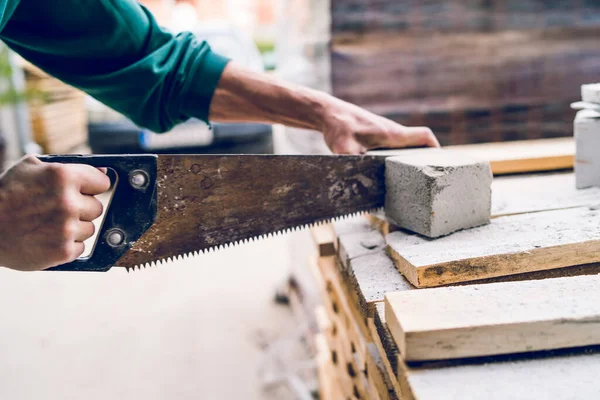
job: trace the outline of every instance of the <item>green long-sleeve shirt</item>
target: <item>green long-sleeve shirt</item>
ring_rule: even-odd
[[[0,38],[10,47],[26,59],[57,78],[86,92],[100,101],[125,115],[138,124],[158,132],[163,132],[192,117],[207,121],[210,103],[221,74],[228,60],[212,52],[206,42],[198,40],[190,32],[174,35],[159,27],[150,12],[134,0],[0,0]]]

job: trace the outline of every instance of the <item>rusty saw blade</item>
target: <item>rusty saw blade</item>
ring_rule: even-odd
[[[44,162],[78,163],[107,168],[113,184],[113,191],[90,256],[77,259],[69,263],[52,267],[49,271],[107,271],[114,266],[130,268],[147,265],[241,242],[362,212],[376,210],[384,206],[385,192],[385,156],[316,155],[310,156],[270,155],[51,155],[39,157]]]
[[[236,155],[159,155],[157,162],[157,217],[153,224],[115,265],[125,267],[135,267],[227,245],[356,213],[378,209],[384,205],[385,191],[384,172],[385,158],[376,156],[329,155],[325,156]]]

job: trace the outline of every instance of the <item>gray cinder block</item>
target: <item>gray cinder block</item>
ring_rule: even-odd
[[[581,90],[582,98],[583,102],[596,103],[600,103],[600,83],[596,83],[594,84],[585,84],[581,86]]]
[[[577,113],[574,123],[574,133],[576,145],[575,169],[576,179],[576,187],[579,189],[595,186],[600,186],[600,113],[592,110],[582,110]]]
[[[433,238],[444,236],[459,230],[484,225],[490,222],[491,210],[491,185],[493,177],[489,162],[474,159],[457,152],[439,149],[427,149],[427,151],[419,151],[386,158],[386,214],[390,221],[402,228]]]

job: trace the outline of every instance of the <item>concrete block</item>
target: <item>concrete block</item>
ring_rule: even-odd
[[[574,133],[576,145],[575,167],[576,181],[576,185],[577,189],[581,189],[596,186],[600,186],[600,113],[592,110],[582,110],[577,113],[574,123]]]
[[[391,222],[403,228],[431,238],[443,236],[459,230],[489,224],[491,214],[491,185],[493,177],[489,162],[469,157],[459,152],[440,149],[427,149],[427,151],[414,152],[403,155],[386,158],[386,197],[385,212]]]
[[[596,103],[600,103],[600,83],[596,83],[594,84],[588,84],[582,85],[581,90],[582,98],[583,102]]]

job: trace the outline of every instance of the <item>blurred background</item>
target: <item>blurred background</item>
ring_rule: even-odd
[[[571,136],[574,112],[568,105],[580,98],[580,84],[598,81],[600,70],[600,1],[474,0],[423,1],[409,0],[143,0],[161,24],[174,31],[192,31],[212,45],[213,49],[252,69],[324,91],[407,125],[431,126],[443,145]],[[310,310],[318,300],[305,264],[312,251],[306,232],[245,245],[233,249],[130,274],[117,270],[98,276],[0,273],[0,300],[5,304],[0,332],[0,398],[127,398],[232,399],[305,398],[316,391],[312,349],[306,338],[315,321],[288,304],[301,302],[300,310]],[[211,131],[202,121],[190,120],[162,136],[141,127],[84,94],[51,77],[3,48],[0,63],[0,169],[28,153],[328,153],[319,133],[262,124],[215,124]],[[33,375],[38,385],[29,384]]]

